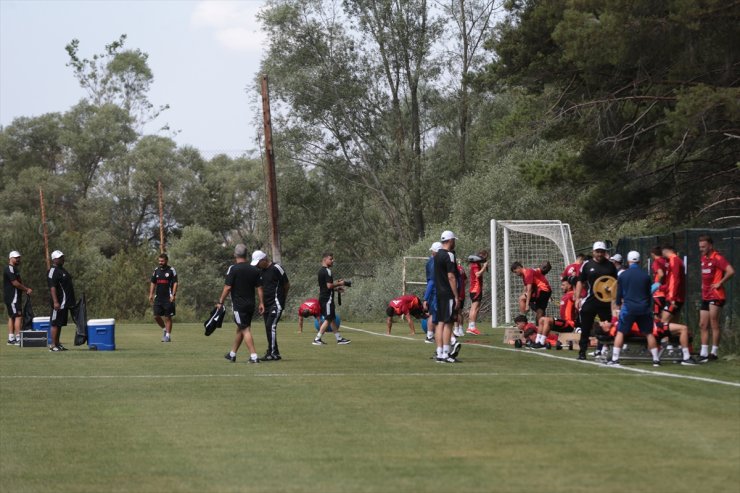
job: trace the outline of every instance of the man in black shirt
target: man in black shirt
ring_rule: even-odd
[[[606,247],[605,243],[598,241],[593,244],[593,258],[584,262],[581,266],[580,272],[574,293],[574,305],[580,309],[579,313],[581,332],[578,360],[586,360],[586,354],[589,344],[591,330],[596,316],[603,322],[610,321],[615,307],[613,301],[602,301],[597,298],[594,291],[594,286],[598,279],[604,281],[613,278],[613,289],[607,293],[612,300],[616,295],[616,281],[618,273],[616,266],[606,258]],[[587,290],[586,297],[581,299],[584,288]]]
[[[255,308],[255,289],[259,300],[258,313],[263,314],[265,310],[262,284],[259,270],[247,262],[247,249],[245,245],[239,243],[235,248],[235,263],[228,268],[225,280],[225,284],[216,307],[222,307],[226,298],[230,293],[233,307],[233,315],[237,328],[234,343],[230,352],[225,354],[225,359],[235,363],[238,350],[243,340],[250,353],[249,363],[258,363],[259,361],[251,331],[251,321],[253,317]]]
[[[23,284],[20,275],[19,266],[21,262],[21,254],[17,251],[12,251],[9,255],[9,264],[5,267],[3,275],[3,286],[4,300],[8,315],[8,345],[15,345],[20,344],[20,332],[23,321],[22,316],[22,293],[31,294],[32,290]]]
[[[71,276],[64,268],[65,258],[63,252],[56,250],[51,254],[52,266],[48,273],[47,278],[51,296],[52,311],[50,321],[52,336],[50,343],[49,350],[53,352],[63,351],[67,350],[60,342],[61,329],[68,323],[68,311],[76,305],[74,289]]]
[[[331,270],[333,263],[333,254],[329,252],[325,252],[322,256],[322,266],[318,273],[319,295],[319,302],[321,309],[321,315],[323,319],[316,337],[312,344],[318,346],[326,344],[321,338],[330,325],[335,334],[337,343],[342,345],[349,344],[351,341],[342,337],[339,332],[339,328],[336,322],[336,316],[333,296],[335,289],[345,285],[342,279],[334,282]]]
[[[262,361],[276,361],[281,359],[277,341],[277,326],[286,305],[287,294],[289,289],[289,281],[283,266],[272,262],[264,252],[258,250],[253,252],[251,265],[259,268],[262,272],[262,283],[265,309],[264,318],[268,347]]]
[[[178,284],[177,274],[174,268],[168,265],[168,256],[163,253],[158,256],[158,266],[153,273],[151,277],[149,297],[149,301],[153,304],[153,311],[155,320],[163,331],[162,342],[170,342],[173,323],[172,319],[175,315],[176,308],[175,303]]]
[[[444,231],[441,236],[442,248],[438,250],[434,257],[434,266],[435,284],[437,295],[437,313],[438,325],[435,331],[436,353],[436,361],[443,363],[454,363],[460,348],[459,342],[455,344],[455,348],[451,351],[452,324],[456,318],[460,303],[457,279],[457,265],[454,251],[455,247],[456,237],[452,231]]]

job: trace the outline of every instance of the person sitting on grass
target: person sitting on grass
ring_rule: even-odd
[[[387,319],[386,323],[387,329],[386,334],[390,335],[394,316],[406,316],[409,326],[411,335],[415,335],[414,318],[420,319],[425,315],[420,298],[414,295],[404,295],[390,301],[386,311]]]

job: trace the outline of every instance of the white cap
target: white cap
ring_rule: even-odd
[[[623,263],[623,257],[618,253],[617,253],[610,257],[610,260],[613,262]]]
[[[255,266],[262,260],[266,258],[267,258],[267,254],[260,250],[253,251],[251,265]]]
[[[454,239],[458,239],[452,231],[447,230],[442,233],[441,238],[441,242],[445,242]]]
[[[54,260],[64,256],[63,252],[59,251],[61,250],[56,250],[51,253],[51,259]]]
[[[629,262],[633,262],[635,263],[640,262],[640,256],[639,252],[635,251],[630,251],[627,256],[628,263]]]
[[[435,242],[431,245],[430,250],[431,251],[435,253],[439,251],[442,248],[442,244],[439,242]]]
[[[593,248],[594,251],[599,250],[607,250],[606,244],[605,243],[601,241],[598,241],[594,243]]]
[[[14,250],[9,253],[9,258],[14,258],[21,257],[21,256],[20,252]]]

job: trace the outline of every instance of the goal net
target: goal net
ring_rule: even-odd
[[[496,327],[500,324],[510,324],[519,311],[518,306],[518,299],[523,291],[523,284],[520,278],[510,272],[510,266],[515,261],[519,261],[526,267],[538,267],[545,261],[549,261],[553,268],[546,276],[552,288],[552,297],[545,315],[555,317],[559,316],[559,300],[562,295],[560,287],[560,277],[566,266],[575,261],[575,253],[569,225],[557,220],[503,221],[493,219],[491,223],[491,278],[492,326]]]

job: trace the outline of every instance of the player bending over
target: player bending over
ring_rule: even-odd
[[[519,299],[519,307],[520,313],[526,314],[529,308],[535,312],[535,321],[538,321],[540,317],[544,316],[551,294],[551,288],[549,282],[545,276],[551,267],[548,261],[539,268],[524,268],[521,262],[515,261],[511,267],[511,272],[522,278],[524,286],[524,290]]]
[[[560,318],[541,317],[538,323],[538,334],[535,343],[535,348],[545,347],[548,336],[553,328],[559,332],[575,332],[577,313],[573,297],[573,286],[567,277],[563,277],[561,281],[561,290],[564,293],[560,301]]]
[[[386,322],[387,328],[386,334],[390,335],[394,316],[406,316],[409,326],[411,335],[415,335],[414,318],[422,318],[425,314],[422,308],[422,303],[418,296],[412,295],[404,295],[390,301],[386,310],[387,320]]]
[[[321,313],[320,307],[318,299],[306,299],[300,306],[298,310],[298,318],[299,328],[298,332],[301,333],[303,332],[303,322],[304,318],[313,317],[317,319],[320,317]]]

